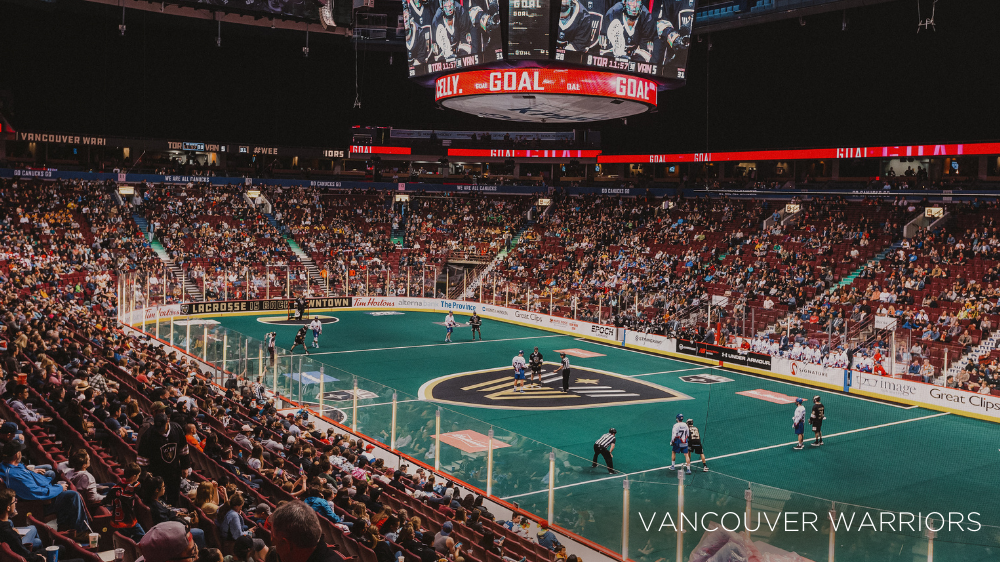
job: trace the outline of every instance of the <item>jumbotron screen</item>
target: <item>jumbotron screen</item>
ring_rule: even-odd
[[[414,77],[494,62],[503,58],[503,49],[500,26],[500,8],[498,0],[403,0],[403,15],[410,77]]]
[[[509,56],[512,60],[527,59],[549,59],[551,50],[550,41],[551,13],[552,6],[549,0],[508,0],[508,42]]]
[[[586,65],[606,70],[621,71],[652,75],[673,79],[685,79],[685,69],[695,13],[695,0],[623,0],[616,2],[609,0],[561,0],[555,55],[554,60]]]

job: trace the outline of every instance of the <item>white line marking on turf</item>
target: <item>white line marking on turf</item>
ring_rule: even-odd
[[[310,353],[309,356],[313,356],[333,354],[355,353],[375,351],[406,349],[445,346],[455,346],[459,345],[481,343],[484,341],[487,343],[538,339],[568,337],[564,335],[547,335],[545,336],[538,336],[489,340],[485,340],[462,342],[427,344],[408,346],[402,346],[364,349],[336,351],[326,352]]]
[[[641,377],[654,375],[667,374],[690,371],[699,370],[705,371],[707,373],[707,369],[711,369],[711,367],[695,367],[689,368],[672,370],[657,372],[647,373],[643,374],[629,375],[627,376],[634,377]]]
[[[824,435],[824,439],[872,430],[949,415],[948,411],[926,416],[897,421],[868,427],[860,428],[830,435]],[[611,476],[555,487],[554,489],[562,489],[603,481],[668,469],[668,466],[664,466],[625,474],[621,473]],[[794,446],[798,441],[769,446],[707,458],[709,461],[752,453],[776,448]],[[505,497],[502,500],[509,500],[541,493],[547,493],[548,489],[544,489]],[[694,458],[691,464],[695,464]]]
[[[824,440],[828,437],[835,437],[877,429],[901,424],[949,415],[949,411],[941,413],[883,424],[841,432],[836,434],[824,435]],[[771,449],[796,445],[798,441],[791,442],[758,448],[745,451],[707,458],[707,460],[713,460],[725,458]]]
[[[365,404],[359,404],[358,407],[359,408],[390,405],[393,403],[391,402],[385,402],[387,403]],[[395,403],[400,404],[410,402],[421,401],[417,399],[410,399],[408,400],[399,400]],[[350,410],[351,406],[347,406],[340,409],[346,409]]]

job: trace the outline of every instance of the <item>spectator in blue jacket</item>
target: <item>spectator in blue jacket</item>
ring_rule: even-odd
[[[77,531],[76,539],[82,542],[86,541],[91,530],[86,519],[81,496],[77,492],[68,490],[68,483],[52,484],[50,479],[41,474],[29,470],[21,463],[24,444],[17,441],[12,441],[5,444],[1,453],[0,476],[5,486],[14,491],[20,500],[38,500],[43,501],[52,500],[45,508],[45,515],[56,514],[58,529],[62,531],[73,529]]]
[[[561,545],[556,536],[548,527],[548,523],[546,521],[542,521],[539,525],[539,530],[537,534],[537,538],[538,544],[546,548],[551,551],[555,551],[556,547]]]

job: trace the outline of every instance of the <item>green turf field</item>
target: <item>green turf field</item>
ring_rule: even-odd
[[[556,449],[555,513],[558,524],[617,551],[621,547],[622,475],[609,477],[605,468],[590,469],[593,442],[613,425],[619,431],[613,464],[631,480],[630,557],[640,561],[675,560],[675,534],[644,529],[637,512],[648,522],[653,512],[677,511],[677,477],[670,470],[669,435],[676,413],[694,419],[700,429],[712,472],[696,471],[685,479],[685,511],[744,511],[746,488],[753,490],[753,510],[828,512],[833,501],[886,510],[913,512],[979,512],[982,525],[1000,526],[1000,512],[992,474],[999,456],[994,424],[914,407],[901,407],[688,363],[485,319],[482,331],[487,341],[471,342],[469,328],[457,328],[451,344],[444,343],[443,314],[414,312],[379,316],[359,310],[321,313],[339,320],[325,325],[320,347],[309,356],[279,360],[279,383],[284,394],[304,393],[314,403],[319,385],[299,385],[295,373],[323,370],[325,394],[352,389],[355,374],[360,388],[372,392],[359,401],[357,430],[389,443],[392,389],[398,390],[397,448],[433,465],[436,405],[417,399],[421,386],[441,376],[500,368],[507,377],[512,356],[538,346],[548,361],[558,361],[558,349],[576,349],[601,355],[587,358],[571,356],[575,376],[615,385],[623,378],[640,379],[677,396],[661,401],[595,407],[522,409],[544,398],[496,400],[489,407],[442,405],[442,433],[471,430],[485,435],[492,428],[508,447],[495,450],[494,493],[544,517],[548,504],[549,450]],[[837,560],[927,560],[927,542],[922,532],[837,533]],[[737,392],[765,391],[790,397],[821,395],[827,409],[825,446],[794,452],[791,420],[795,404],[778,404]],[[995,526],[976,531],[941,533],[933,546],[936,560],[995,560],[1000,554],[1000,533]],[[269,330],[277,331],[279,348],[290,349],[296,326],[264,324],[255,315],[216,318],[230,333],[230,347],[240,334],[250,337],[251,358],[256,359],[258,343]],[[820,533],[756,532],[753,537],[813,560],[827,560],[828,538],[820,519]],[[485,453],[467,453],[442,444],[441,468],[485,489]],[[347,426],[352,422],[352,401],[341,393],[323,401],[342,410]],[[680,377],[710,373],[730,380],[713,384],[688,383]],[[684,556],[697,544],[699,533],[685,533]],[[575,396],[569,403],[585,407],[587,400]],[[583,377],[585,368],[593,368],[598,375]],[[269,366],[265,382],[274,385]],[[305,377],[318,382],[318,373]],[[255,360],[247,371],[257,371]],[[847,513],[857,508],[840,506]]]

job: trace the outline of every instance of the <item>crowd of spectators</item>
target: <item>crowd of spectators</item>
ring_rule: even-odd
[[[346,560],[327,546],[330,542],[369,552],[375,562],[393,562],[404,556],[414,562],[562,561],[568,557],[553,533],[543,526],[529,541],[528,525],[518,518],[502,523],[484,506],[483,497],[463,492],[457,485],[420,468],[388,469],[369,444],[333,429],[320,431],[304,412],[280,415],[259,382],[231,380],[222,387],[208,383],[195,363],[177,351],[115,327],[114,311],[95,311],[57,294],[26,299],[6,280],[0,287],[1,308],[0,359],[5,402],[0,407],[8,421],[0,430],[4,493],[0,493],[0,507],[6,517],[15,501],[46,503],[44,512],[57,517],[60,536],[35,524],[27,544],[8,545],[34,560],[34,553],[51,543],[63,546],[62,560],[86,554],[78,545],[103,525],[139,544],[148,560],[178,559],[152,549],[167,542],[181,551],[197,549],[216,557],[218,548],[232,560],[263,560],[269,549],[295,554],[288,541],[311,553],[320,548],[328,560]],[[60,434],[64,442],[51,442],[51,434]],[[109,533],[98,540],[110,545]]]

